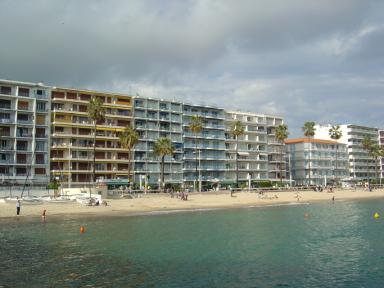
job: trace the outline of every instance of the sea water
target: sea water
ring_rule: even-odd
[[[353,201],[321,203],[308,205],[234,209],[126,217],[77,218],[68,216],[61,219],[49,219],[49,212],[45,223],[38,218],[0,221],[0,286],[7,287],[383,287],[384,275],[384,200],[357,202]],[[373,212],[381,213],[383,218],[373,219]],[[83,234],[78,233],[81,225],[87,229]]]

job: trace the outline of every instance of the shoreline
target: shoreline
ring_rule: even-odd
[[[266,199],[259,199],[259,194],[256,192],[236,192],[232,198],[228,191],[222,191],[210,193],[190,193],[187,202],[177,198],[172,198],[167,194],[146,194],[141,197],[132,199],[108,199],[109,206],[85,206],[76,202],[64,203],[58,203],[46,202],[39,204],[22,204],[20,216],[16,216],[16,211],[15,204],[11,203],[0,203],[0,221],[32,219],[41,219],[42,210],[47,209],[47,214],[46,219],[67,219],[92,218],[105,217],[150,216],[191,212],[246,208],[259,208],[268,207],[306,205],[319,202],[331,202],[334,195],[336,203],[341,200],[367,200],[371,199],[384,198],[384,189],[380,189],[370,192],[363,190],[343,190],[339,189],[332,193],[308,191],[301,192],[297,191],[271,192],[264,193]],[[299,195],[299,202],[297,199],[297,194]]]

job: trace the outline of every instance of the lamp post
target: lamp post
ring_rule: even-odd
[[[291,159],[290,150],[288,153],[288,157],[289,173],[289,178],[290,186],[292,189],[292,176],[291,163]]]
[[[199,156],[199,176],[198,174],[199,182],[199,191],[200,193],[202,189],[202,185],[201,172],[201,151],[200,149],[198,150]]]

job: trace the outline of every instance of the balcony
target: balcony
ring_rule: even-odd
[[[13,123],[13,121],[11,119],[3,118],[1,120],[0,118],[0,123],[4,123],[8,124],[9,123]]]
[[[0,104],[0,109],[7,109],[7,110],[11,109],[11,105],[9,104],[10,105],[4,104]]]
[[[32,134],[21,133],[17,133],[16,136],[17,137],[29,138],[32,137]]]
[[[27,125],[33,125],[33,121],[31,120],[22,120],[18,119],[17,122],[18,124]]]

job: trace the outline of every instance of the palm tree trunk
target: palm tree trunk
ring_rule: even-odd
[[[336,155],[335,170],[335,183],[337,187],[338,183],[338,178],[337,173],[338,165],[337,167],[338,163],[338,146],[336,143]]]
[[[238,136],[236,136],[236,188],[239,188],[238,177]]]
[[[93,169],[92,174],[93,184],[93,188],[95,188],[96,177],[95,172],[95,161],[96,157],[95,159],[96,142],[96,119],[94,122],[94,129],[93,146]],[[90,198],[91,196],[91,189],[90,191]]]
[[[164,192],[165,192],[164,177],[164,163],[165,155],[163,155],[161,161],[161,183],[163,191]]]
[[[195,187],[195,192],[197,191],[198,183],[198,166],[197,145],[197,136],[195,133],[195,185],[194,189]]]
[[[308,141],[309,145],[309,185],[311,185],[311,143],[312,142]],[[310,140],[310,138],[307,139]]]
[[[131,166],[131,149],[128,149],[128,184],[130,188],[131,186],[130,178]]]
[[[281,149],[280,154],[281,158],[280,167],[280,183],[282,187],[282,172],[283,168],[282,170],[283,166],[282,168],[283,160],[283,147],[285,146],[283,146],[279,149]]]

